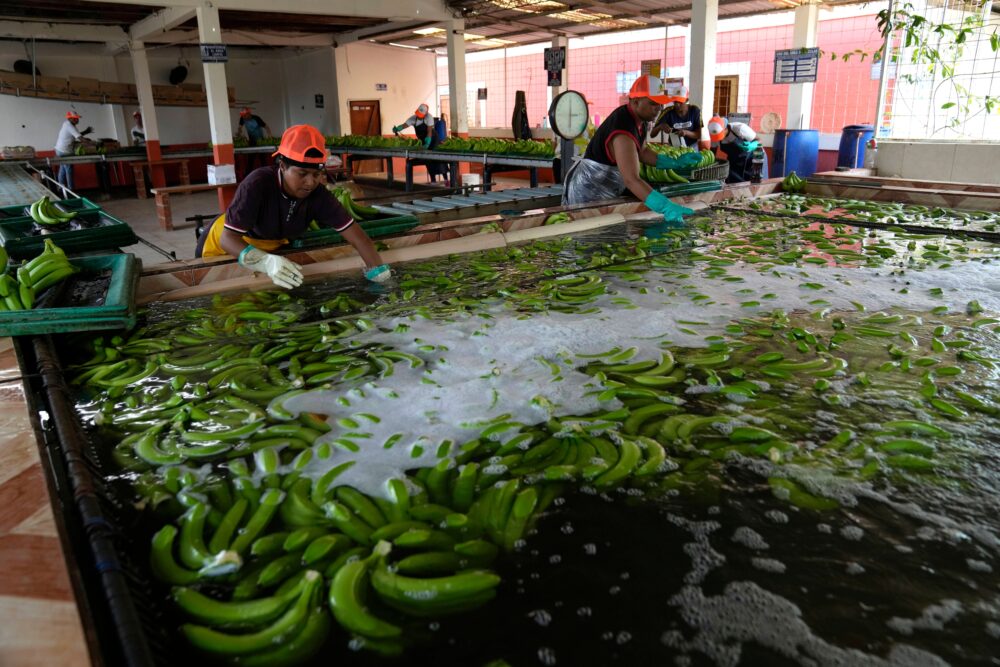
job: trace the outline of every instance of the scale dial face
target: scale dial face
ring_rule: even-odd
[[[586,129],[588,122],[588,108],[587,103],[583,95],[575,91],[570,90],[562,93],[553,100],[549,112],[549,118],[553,131],[560,137],[567,140],[572,140],[580,136]]]

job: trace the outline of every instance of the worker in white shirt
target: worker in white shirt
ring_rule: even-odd
[[[89,141],[85,136],[93,131],[91,126],[82,131],[78,130],[77,126],[81,117],[77,112],[71,110],[66,112],[66,119],[60,129],[54,150],[57,157],[66,157],[74,154],[75,143]],[[73,173],[71,164],[60,164],[56,181],[71,190],[73,189]]]
[[[134,124],[131,130],[131,135],[133,146],[145,146],[145,134],[141,112],[137,110],[133,114]]]

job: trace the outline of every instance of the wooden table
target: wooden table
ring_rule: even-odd
[[[136,188],[138,198],[143,199],[148,198],[146,191],[144,169],[153,166],[165,166],[175,164],[179,165],[180,173],[180,183],[185,186],[190,185],[190,181],[188,165],[189,160],[186,158],[175,158],[155,161],[142,161],[130,163],[133,172]]]

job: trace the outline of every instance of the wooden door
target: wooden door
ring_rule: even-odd
[[[717,76],[715,79],[714,102],[713,115],[724,117],[730,113],[737,112],[737,108],[739,76]]]
[[[351,131],[351,135],[370,136],[382,136],[381,127],[380,104],[378,100],[349,101]],[[382,160],[353,160],[354,173],[358,174],[378,172],[382,169]]]

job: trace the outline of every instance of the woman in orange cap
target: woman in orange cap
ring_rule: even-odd
[[[365,263],[364,277],[375,282],[386,282],[391,276],[391,272],[363,230],[321,183],[326,159],[325,138],[317,128],[307,125],[296,125],[284,131],[278,150],[273,155],[278,157],[275,167],[256,169],[240,184],[228,209],[199,240],[196,257],[208,257],[230,255],[237,258],[240,264],[254,271],[266,273],[276,285],[290,289],[301,284],[303,279],[300,266],[284,257],[270,253],[307,231],[310,221],[315,220],[320,226],[336,230],[356,249]]]
[[[634,82],[630,90],[628,103],[615,109],[598,128],[591,139],[582,158],[571,167],[565,178],[562,204],[570,205],[617,198],[627,189],[649,208],[663,214],[665,222],[680,222],[693,211],[670,201],[666,196],[650,187],[639,175],[640,163],[662,169],[694,166],[701,158],[697,153],[689,153],[673,158],[653,152],[645,143],[650,121],[656,119],[663,105],[671,100],[665,93],[662,82],[658,77],[643,75]]]

